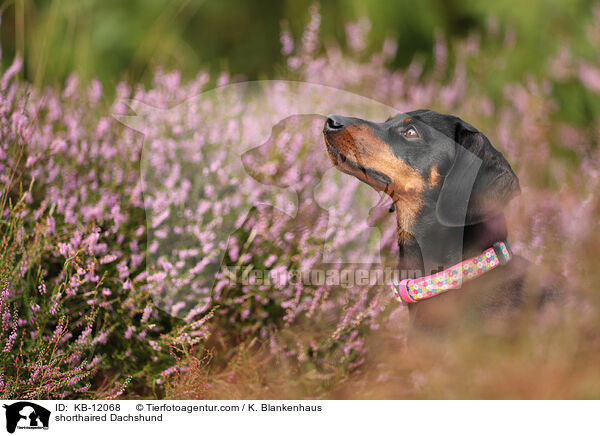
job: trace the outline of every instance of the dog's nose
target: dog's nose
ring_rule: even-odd
[[[344,117],[335,114],[331,114],[327,116],[324,130],[327,132],[332,132],[339,131],[343,130],[346,126],[345,122]]]

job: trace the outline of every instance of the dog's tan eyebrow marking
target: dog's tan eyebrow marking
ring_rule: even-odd
[[[402,120],[402,124],[405,124],[410,123],[414,121],[412,118],[408,117]]]

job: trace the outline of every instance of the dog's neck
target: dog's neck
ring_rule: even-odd
[[[399,228],[399,266],[401,274],[407,274],[406,278],[414,278],[431,274],[452,266],[459,262],[479,254],[491,247],[495,242],[507,240],[507,228],[504,214],[500,214],[479,223],[458,228],[447,227],[440,224],[433,216],[429,215],[430,220],[418,220],[410,235]],[[409,306],[411,325],[418,331],[428,332],[445,330],[452,323],[456,313],[459,313],[465,300],[460,296],[464,293],[455,293],[449,292],[437,297],[428,299]],[[427,266],[442,265],[435,271],[427,271]],[[457,244],[456,240],[463,241]]]
[[[451,266],[466,259],[477,255],[489,248],[496,242],[507,240],[507,227],[505,217],[503,213],[491,217],[479,223],[462,227],[448,227],[441,224],[430,214],[421,216],[414,226],[408,231],[402,227],[403,219],[402,212],[396,208],[397,228],[400,263],[400,271],[409,275],[429,275]]]

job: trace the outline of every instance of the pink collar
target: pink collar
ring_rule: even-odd
[[[404,304],[409,303],[415,303],[424,299],[430,298],[450,290],[460,288],[462,283],[473,279],[497,267],[497,266],[506,264],[512,257],[512,253],[507,242],[495,242],[492,247],[486,250],[481,254],[466,260],[438,273],[427,276],[414,279],[404,279],[398,283],[396,279],[393,282],[393,291],[395,296],[398,301]]]

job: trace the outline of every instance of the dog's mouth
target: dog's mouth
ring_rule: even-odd
[[[325,133],[324,137],[327,149],[330,159],[335,167],[345,173],[355,177],[379,191],[387,192],[392,183],[391,178],[385,174],[377,170],[366,167],[349,158],[345,153],[343,153],[336,148]]]

